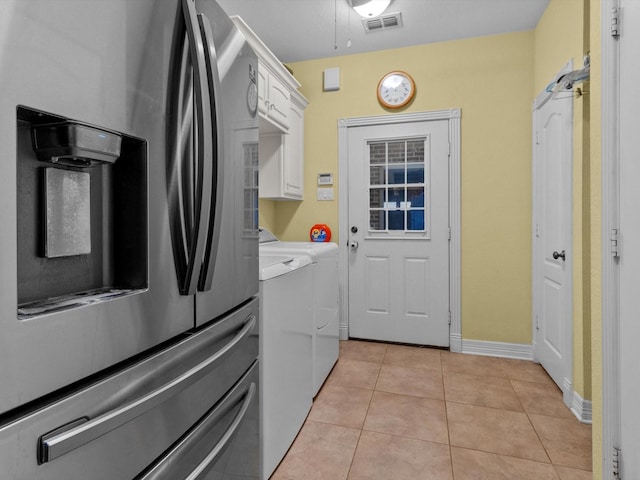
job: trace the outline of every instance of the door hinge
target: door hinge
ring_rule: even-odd
[[[452,314],[450,310],[448,313],[448,325],[450,326],[452,322]]]
[[[618,480],[622,479],[620,471],[621,457],[621,450],[613,445],[612,458],[612,467],[613,479]]]
[[[620,11],[619,7],[615,6],[611,8],[610,23],[611,29],[611,33],[610,31],[612,37],[616,38],[620,36]]]
[[[611,243],[611,253],[612,257],[617,258],[620,256],[619,232],[617,228],[612,228],[611,231],[610,241]]]
[[[448,227],[448,240],[451,240],[451,227]]]
[[[540,326],[539,321],[539,316],[540,315],[536,314],[536,319],[535,326],[536,330],[539,330]]]
[[[538,223],[536,223],[535,230],[535,235],[536,237],[540,237],[540,228]]]
[[[535,141],[536,145],[539,145],[540,143],[540,136],[538,131],[536,131],[535,136]]]

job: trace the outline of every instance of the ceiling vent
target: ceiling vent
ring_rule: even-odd
[[[396,13],[392,13],[383,15],[378,17],[370,18],[363,18],[362,23],[366,32],[370,32],[379,31],[400,27],[402,26],[402,16],[400,12]]]

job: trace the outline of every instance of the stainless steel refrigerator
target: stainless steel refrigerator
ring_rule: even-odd
[[[0,0],[0,317],[0,479],[197,479],[255,478],[259,476],[258,366],[258,288],[256,56],[215,0]]]

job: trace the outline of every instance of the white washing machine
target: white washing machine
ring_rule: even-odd
[[[261,318],[260,327],[260,397],[262,436],[261,444],[263,480],[269,478],[288,450],[303,424],[312,405],[313,387],[310,373],[312,369],[312,336],[313,330],[312,301],[312,277],[311,260],[307,255],[260,255],[259,277]]]
[[[337,360],[339,353],[339,322],[338,247],[335,243],[327,242],[291,242],[279,241],[270,231],[260,227],[260,255],[273,254],[305,254],[312,258],[313,284],[312,282],[314,328],[312,344],[313,386],[313,396],[315,397]]]

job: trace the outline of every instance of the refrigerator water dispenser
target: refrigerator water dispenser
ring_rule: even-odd
[[[148,198],[146,141],[82,122],[20,106],[17,110],[17,212],[18,234],[18,317],[23,318],[88,304],[135,292],[148,287],[148,237],[147,218]]]
[[[65,122],[48,125],[35,125],[31,128],[33,148],[39,160],[75,167],[84,167],[98,165],[105,163],[114,163],[120,155],[121,145],[121,136],[112,132],[85,125],[69,122]]]

